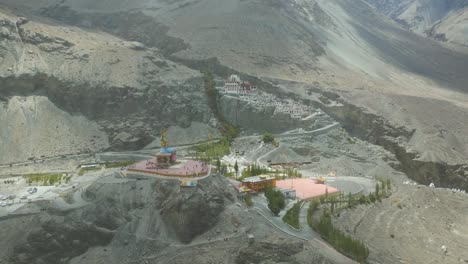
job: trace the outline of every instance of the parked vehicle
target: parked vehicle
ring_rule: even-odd
[[[31,194],[36,193],[37,192],[37,188],[36,187],[32,187],[28,189],[28,193]]]

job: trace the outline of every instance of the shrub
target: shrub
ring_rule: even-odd
[[[262,141],[266,144],[274,143],[275,141],[275,140],[274,136],[270,133],[266,132],[268,133],[264,133],[262,139]]]
[[[247,206],[251,207],[253,206],[253,202],[251,196],[248,194],[247,193],[244,197],[244,202],[245,202]]]

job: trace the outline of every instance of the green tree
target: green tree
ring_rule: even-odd
[[[262,141],[266,144],[274,143],[275,141],[275,140],[274,136],[270,133],[267,132],[263,134]]]
[[[268,207],[271,211],[273,214],[277,216],[282,209],[284,209],[285,205],[286,205],[284,196],[280,191],[276,190],[269,186],[270,187],[265,188],[265,196],[267,197],[268,201]]]
[[[375,188],[375,195],[377,199],[380,197],[380,192],[379,194],[380,189],[379,191],[379,185],[377,181]]]
[[[313,227],[313,214],[316,209],[317,209],[320,204],[320,201],[316,199],[314,199],[309,203],[309,207],[307,213],[307,221],[309,226],[312,227]]]
[[[270,199],[271,196],[273,191],[273,187],[269,185],[267,185],[266,187],[265,185],[264,193],[266,198],[269,199]]]
[[[204,75],[204,86],[208,99],[208,104],[213,112],[217,115],[219,114],[218,110],[217,101],[218,96],[219,96],[215,86],[216,86],[213,74],[210,72],[205,72]]]
[[[379,196],[386,197],[386,190],[385,181],[382,181],[381,184],[381,195]]]
[[[325,196],[321,196],[319,199],[320,203],[325,203],[326,199],[325,200]]]
[[[216,164],[216,165],[218,172],[221,172],[221,162],[219,157],[217,157]]]
[[[348,197],[348,208],[351,208],[353,205],[352,196],[351,192],[349,192]]]
[[[391,183],[390,179],[387,179],[386,183],[387,189],[387,190],[391,190]]]
[[[312,209],[312,211],[315,211],[318,207],[320,205],[320,201],[319,201],[315,199],[310,202],[310,206]]]
[[[236,179],[238,176],[238,171],[239,169],[238,164],[236,159],[235,163],[234,168],[236,175]]]
[[[247,193],[244,197],[244,200],[247,206],[251,207],[253,206],[253,202],[251,196],[248,194]]]
[[[330,210],[332,214],[334,213],[335,205],[335,199],[333,198],[332,197],[330,202],[331,202]]]

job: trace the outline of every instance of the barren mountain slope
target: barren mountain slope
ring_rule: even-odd
[[[64,27],[50,21],[37,22],[37,19],[28,20],[17,16],[8,11],[0,15],[0,28],[2,36],[0,43],[0,104],[3,110],[0,114],[1,127],[0,132],[0,151],[11,154],[0,156],[0,163],[7,163],[45,156],[49,157],[84,152],[94,152],[110,148],[114,149],[137,148],[143,147],[159,136],[161,128],[173,125],[187,128],[195,121],[207,122],[211,117],[211,113],[206,103],[202,86],[201,74],[178,64],[166,60],[156,48],[147,48],[139,43],[126,41],[104,33],[89,32],[73,27]]]
[[[468,47],[467,15],[468,17],[468,1],[464,0],[365,0],[386,15],[390,17],[409,29],[420,34],[442,41],[448,41]]]
[[[247,73],[268,77],[292,80],[315,81],[326,80],[330,81],[345,80],[349,82],[348,73],[360,78],[364,74],[386,81],[393,75],[399,74],[400,70],[409,71],[454,87],[465,88],[466,77],[460,73],[459,67],[466,66],[466,58],[399,29],[374,12],[362,1],[341,0],[332,2],[319,0],[303,1],[258,0],[252,1],[217,1],[211,0],[193,1],[189,0],[177,1],[99,1],[69,0],[57,5],[49,5],[35,12],[69,23],[85,27],[96,27],[132,39],[136,39],[148,45],[154,45],[180,58],[203,59],[216,56],[222,64]]]

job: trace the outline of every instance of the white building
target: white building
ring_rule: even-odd
[[[255,94],[257,91],[257,87],[253,85],[248,82],[242,82],[239,76],[237,75],[231,75],[225,83],[224,88],[224,93],[229,94],[238,94],[242,95]]]

